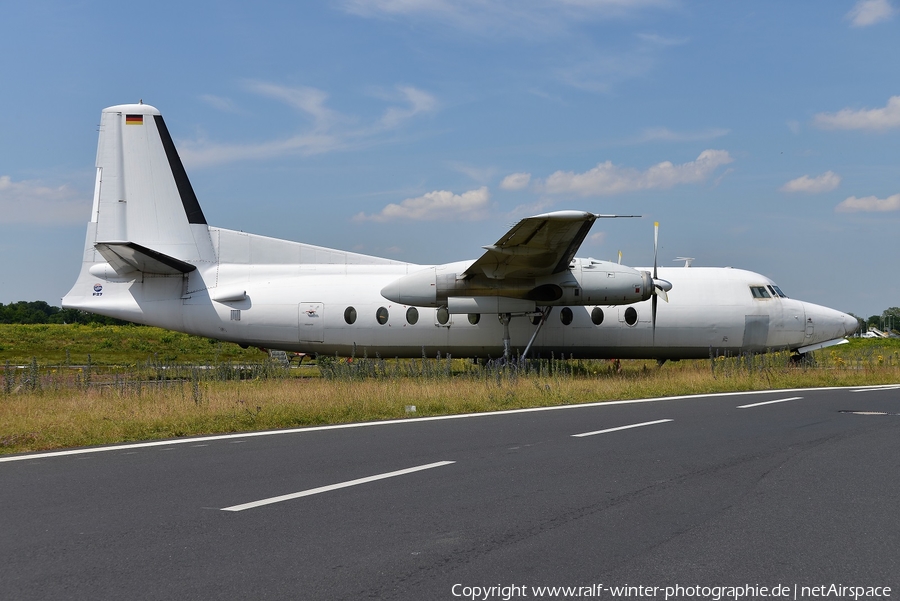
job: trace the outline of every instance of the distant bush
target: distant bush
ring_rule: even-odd
[[[44,301],[20,301],[6,305],[0,304],[0,324],[75,324],[125,325],[131,322],[94,314],[75,309],[64,309],[50,305]]]

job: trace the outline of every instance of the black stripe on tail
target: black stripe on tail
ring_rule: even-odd
[[[161,115],[154,115],[155,120],[166,155],[181,198],[186,215],[190,224],[207,224],[206,220],[171,137]]]

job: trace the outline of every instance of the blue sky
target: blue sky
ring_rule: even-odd
[[[103,107],[142,100],[162,111],[210,224],[420,263],[442,263],[476,257],[520,217],[563,208],[645,216],[641,219],[600,221],[578,255],[613,260],[622,249],[626,265],[652,264],[653,221],[660,221],[660,264],[675,265],[675,256],[696,257],[694,265],[742,267],[772,277],[788,295],[868,317],[900,302],[897,264],[900,259],[900,16],[896,0],[749,3],[673,0],[340,0],[313,2],[156,2],[149,4],[38,1],[2,4],[0,21],[0,303],[41,299],[57,305],[76,278],[91,204],[99,115]]]

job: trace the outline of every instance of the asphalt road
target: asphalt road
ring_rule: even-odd
[[[612,598],[619,586],[645,587],[788,586],[792,597],[814,598],[812,586],[890,587],[859,598],[900,598],[900,386],[874,389],[801,390],[592,405],[554,409],[220,437],[0,458],[0,599],[440,599],[567,598],[532,588],[546,586],[592,587],[570,591],[584,598]],[[663,588],[630,590],[626,598],[666,598]],[[678,599],[715,598],[688,587]],[[742,598],[761,598],[760,590],[749,588]]]

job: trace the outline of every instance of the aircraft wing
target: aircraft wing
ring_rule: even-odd
[[[486,252],[461,274],[462,279],[482,275],[492,279],[503,279],[509,277],[536,277],[554,274],[567,269],[594,222],[600,215],[578,211],[560,211],[525,218],[517,223],[493,245],[485,246]]]

